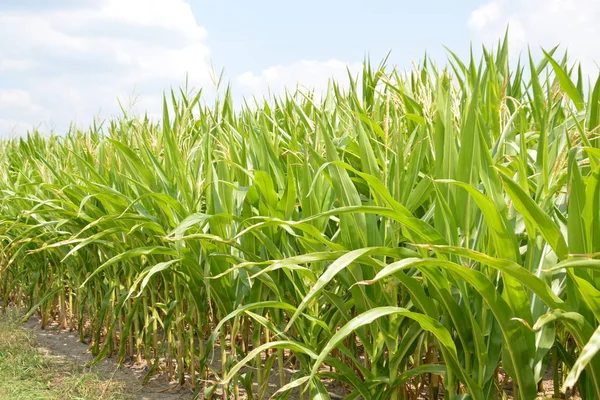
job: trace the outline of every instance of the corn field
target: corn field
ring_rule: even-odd
[[[535,399],[549,382],[548,398],[600,398],[600,220],[600,80],[591,80],[555,48],[536,60],[530,55],[510,64],[506,38],[496,48],[464,62],[450,52],[447,68],[440,68],[426,58],[408,74],[366,61],[362,73],[345,85],[332,81],[322,97],[304,90],[237,108],[227,87],[210,107],[202,104],[200,92],[172,91],[166,96],[161,121],[127,115],[62,135],[31,134],[2,142],[0,149],[0,294],[3,304],[27,308],[26,319],[37,313],[44,327],[53,321],[80,334],[98,360],[108,357],[147,365],[147,380],[159,373],[194,389],[201,398],[394,399]]]

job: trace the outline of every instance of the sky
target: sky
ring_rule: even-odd
[[[209,100],[214,90],[214,77],[224,71],[225,81],[230,83],[237,101],[255,96],[260,97],[300,85],[322,91],[331,77],[345,81],[348,69],[357,74],[365,56],[377,63],[390,52],[389,63],[405,70],[426,53],[442,66],[447,58],[446,46],[462,57],[468,56],[471,44],[475,48],[496,43],[510,26],[511,56],[515,59],[528,48],[550,48],[560,43],[574,59],[580,60],[588,73],[597,74],[600,55],[600,0],[427,0],[423,1],[387,0],[307,0],[303,1],[259,0],[53,0],[0,0],[0,137],[21,135],[30,130],[65,132],[71,123],[84,128],[96,119],[118,116],[122,107],[131,112],[160,116],[163,91],[187,84],[190,90],[202,89]]]

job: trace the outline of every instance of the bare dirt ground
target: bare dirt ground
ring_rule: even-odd
[[[114,358],[107,358],[90,368],[105,379],[115,381],[121,384],[126,388],[127,398],[138,400],[186,400],[195,398],[192,391],[177,384],[168,382],[164,376],[155,377],[143,386],[142,382],[146,371],[133,365],[125,365],[118,369]],[[40,322],[37,318],[33,317],[22,326],[33,333],[39,350],[47,355],[83,366],[89,364],[94,358],[88,350],[88,346],[80,342],[77,332],[70,332],[66,330],[60,330],[58,324],[53,324],[42,330],[40,326]],[[543,381],[543,391],[539,393],[538,399],[560,397],[554,396],[551,373],[547,373]],[[343,398],[343,394],[337,385],[327,385],[332,399]],[[505,383],[504,389],[508,399],[512,398],[512,383],[502,375],[498,380]],[[580,397],[567,394],[564,398],[573,399],[580,399]],[[269,386],[276,387],[274,374]],[[297,394],[293,393],[290,399],[297,399]],[[245,398],[243,389],[240,398]],[[427,394],[419,399],[427,398]]]
[[[190,390],[168,382],[164,377],[158,377],[143,385],[141,384],[145,374],[144,370],[128,365],[118,368],[114,359],[108,358],[90,368],[106,379],[117,381],[123,384],[130,398],[137,400],[185,400],[195,398]],[[33,317],[24,324],[24,328],[31,330],[34,334],[37,345],[42,352],[50,356],[81,365],[86,365],[94,359],[93,355],[88,351],[88,346],[80,342],[77,333],[59,329],[58,325],[52,325],[43,330],[40,327],[40,321]]]

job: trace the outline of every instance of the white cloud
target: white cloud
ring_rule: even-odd
[[[32,102],[30,94],[26,91],[21,89],[11,89],[1,90],[0,88],[0,107],[18,107],[16,108],[30,107]]]
[[[181,87],[187,79],[190,89],[203,88],[204,102],[212,97],[213,84],[211,78],[210,50],[207,44],[207,31],[196,21],[188,0],[86,0],[69,6],[6,10],[0,7],[0,138],[13,131],[21,133],[33,127],[64,132],[72,122],[85,127],[97,117],[106,118],[121,114],[119,103],[138,112],[146,112],[152,117],[160,117],[162,108],[162,92],[172,87]],[[277,65],[258,71],[249,71],[233,77],[233,84],[236,101],[243,97],[264,96],[270,93],[282,94],[286,88],[293,90],[298,86],[319,92],[326,88],[329,79],[333,78],[342,84],[348,82],[347,67],[355,75],[361,70],[361,64],[332,59],[321,61],[299,61],[285,65]]]
[[[28,91],[21,89],[0,89],[0,138],[4,136],[8,136],[14,133],[23,133],[24,129],[28,128],[32,128],[33,123],[30,123],[14,118],[23,115],[35,115],[43,112],[43,108],[36,104],[31,95]]]
[[[190,86],[197,87],[209,84],[210,54],[206,41],[207,31],[196,22],[190,6],[185,0],[95,0],[78,7],[37,10],[0,11],[0,70],[4,75],[0,81],[0,110],[1,130],[18,123],[17,131],[42,123],[64,130],[71,121],[87,124],[98,114],[107,117],[119,113],[117,95],[126,100],[135,92],[145,99],[143,106],[160,107],[161,102],[145,98],[160,98],[163,90],[183,85],[187,73]],[[150,114],[159,110],[149,109]]]
[[[286,88],[292,91],[298,87],[302,89],[314,90],[318,93],[325,90],[331,77],[340,83],[348,82],[348,68],[354,77],[361,69],[361,63],[347,63],[334,59],[326,61],[303,60],[287,65],[278,65],[267,68],[257,73],[249,71],[239,75],[236,80],[237,83],[244,94],[251,94],[259,96],[266,96],[270,93],[277,94],[283,94]]]
[[[22,59],[0,59],[0,72],[19,71],[23,71],[28,70],[33,68],[35,64],[32,60]]]
[[[596,71],[595,61],[600,61],[600,41],[596,40],[600,33],[600,1],[596,0],[491,0],[471,12],[468,24],[472,31],[474,39],[489,44],[502,36],[508,24],[511,45],[516,53],[526,50],[527,44],[534,48],[542,47],[548,49],[560,44],[563,50],[567,49],[572,57],[582,62],[583,66],[590,72]]]
[[[471,27],[478,30],[485,28],[488,25],[495,22],[501,15],[504,1],[493,1],[482,6],[472,12],[469,21],[470,28]]]

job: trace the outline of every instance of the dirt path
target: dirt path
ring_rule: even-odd
[[[190,400],[194,398],[193,393],[188,389],[167,382],[164,376],[153,379],[147,385],[141,385],[146,371],[142,368],[137,368],[131,365],[126,365],[118,369],[114,358],[107,358],[90,369],[105,382],[114,382],[123,387],[126,399],[145,400]],[[27,323],[23,324],[23,328],[32,333],[35,339],[36,345],[41,352],[46,355],[62,362],[71,363],[83,367],[92,361],[94,357],[88,351],[88,346],[80,342],[77,332],[61,331],[56,324],[44,330],[40,329],[40,321],[36,318],[31,318]],[[553,391],[552,375],[549,370],[543,381],[543,391],[538,398],[551,398]],[[325,382],[332,399],[344,398],[344,394],[338,385]],[[512,385],[504,375],[498,377],[505,385],[505,390],[510,400],[512,391]],[[278,376],[271,374],[268,385],[275,391],[278,385]],[[297,393],[293,392],[289,399],[298,399]],[[240,398],[246,398],[242,389]],[[288,382],[291,377],[291,370],[287,377]],[[580,397],[570,396],[571,399],[580,399]],[[418,398],[427,398],[427,395]]]
[[[124,384],[133,399],[140,400],[184,400],[193,399],[192,392],[175,384],[169,384],[164,377],[151,380],[147,385],[141,385],[145,374],[145,370],[126,365],[119,369],[114,359],[106,358],[91,369],[106,379],[117,381]],[[32,318],[22,326],[32,331],[37,344],[42,352],[54,357],[83,366],[92,361],[94,357],[88,350],[88,346],[80,342],[76,332],[62,331],[56,326],[52,326],[43,330],[40,327],[40,320]]]

